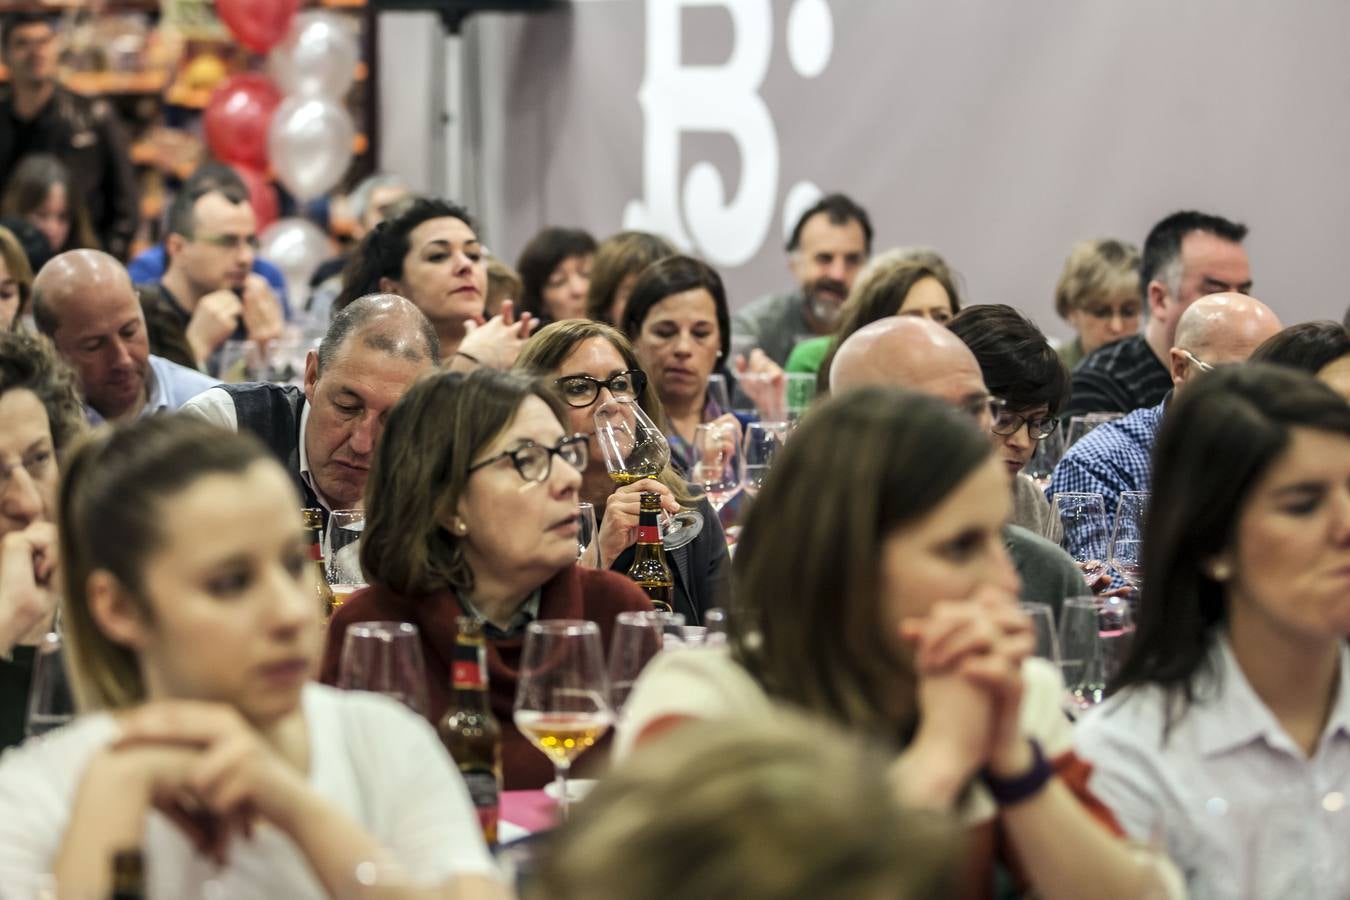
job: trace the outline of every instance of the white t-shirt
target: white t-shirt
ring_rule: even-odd
[[[381,696],[309,684],[301,699],[309,731],[310,755],[309,783],[317,792],[364,827],[411,878],[431,880],[464,873],[496,877],[497,870],[487,850],[468,792],[430,725],[394,701]],[[7,752],[0,760],[0,899],[33,897],[33,889],[46,882],[66,830],[74,798],[88,764],[99,751],[117,737],[118,726],[110,715],[98,712]],[[162,814],[152,811],[146,823],[145,850],[150,898],[201,897],[204,884],[216,880],[222,897],[304,900],[328,897],[298,847],[280,830],[263,825],[249,841],[237,835],[231,842],[227,866],[220,868],[194,850],[186,836]]]
[[[779,706],[732,656],[726,646],[666,651],[657,655],[642,673],[628,699],[616,735],[614,753],[616,761],[627,756],[648,725],[667,718],[732,719],[741,722],[765,721],[776,715]],[[1054,667],[1042,659],[1027,659],[1023,665],[1024,689],[1020,713],[1023,732],[1037,740],[1050,761],[1071,749],[1072,735],[1071,725],[1061,710],[1062,682]],[[977,824],[993,818],[997,813],[996,805],[987,789],[976,781],[968,792],[958,815],[967,824]]]

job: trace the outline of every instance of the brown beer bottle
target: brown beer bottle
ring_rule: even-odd
[[[634,561],[626,574],[648,594],[656,610],[669,612],[673,610],[674,581],[671,569],[667,561],[659,530],[658,519],[661,508],[660,495],[654,492],[642,492],[640,500],[640,516]]]
[[[457,620],[458,630],[452,661],[452,702],[438,726],[439,736],[461,773],[477,812],[488,845],[496,844],[502,781],[501,728],[489,704],[484,626],[482,620],[474,617],[459,616]]]
[[[317,578],[316,595],[325,620],[331,616],[336,606],[334,595],[328,582],[323,549],[324,534],[322,510],[315,508],[304,508],[302,512],[305,527],[311,532],[311,558],[315,561]]]
[[[144,900],[148,895],[145,881],[143,856],[140,849],[119,850],[114,854],[112,864],[112,885],[110,895],[111,900]]]

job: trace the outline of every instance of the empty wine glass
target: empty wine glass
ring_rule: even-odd
[[[1035,656],[1047,660],[1058,668],[1061,664],[1057,635],[1057,628],[1052,607],[1048,604],[1037,602],[1020,603],[1020,609],[1031,620],[1032,628],[1036,641]]]
[[[333,510],[329,517],[327,532],[326,576],[334,597],[334,609],[340,606],[354,593],[368,585],[360,561],[360,539],[364,527],[365,511],[359,509]]]
[[[706,398],[714,404],[723,412],[730,412],[732,408],[726,375],[715,373],[709,376],[705,393]]]
[[[348,626],[343,642],[337,686],[343,689],[368,691],[385,695],[397,700],[423,717],[428,712],[427,681],[417,626],[411,623],[384,621],[354,623]]]
[[[26,737],[39,736],[66,724],[74,718],[75,708],[64,660],[64,649],[61,637],[56,632],[50,632],[42,637],[35,649],[34,659],[26,713],[25,732]]]
[[[609,673],[611,688],[612,708],[621,721],[624,707],[634,684],[642,670],[664,647],[667,629],[683,627],[685,619],[681,614],[652,610],[620,612],[617,616],[609,656]]]
[[[610,688],[598,627],[594,622],[575,620],[541,620],[529,624],[526,629],[514,707],[514,722],[522,734],[552,761],[555,769],[557,796],[561,815],[566,818],[568,807],[567,774],[575,758],[595,744],[611,726],[614,716],[609,702]]]
[[[724,645],[728,638],[728,623],[726,611],[718,606],[707,610],[704,614],[704,623],[707,630],[705,643],[710,646]]]
[[[610,479],[621,486],[645,479],[655,479],[666,469],[670,460],[670,446],[664,434],[636,402],[612,398],[599,405],[594,415],[597,442],[600,447]],[[674,515],[662,516],[662,543],[666,550],[678,549],[693,540],[702,531],[702,517],[696,510],[684,510]]]
[[[1098,426],[1105,423],[1121,417],[1124,413],[1114,412],[1090,412],[1085,414],[1071,417],[1069,421],[1064,439],[1064,448],[1067,449]]]
[[[594,508],[593,504],[584,501],[579,503],[578,554],[578,565],[589,568],[600,568],[600,550],[597,538],[598,531]]]
[[[702,486],[711,505],[718,513],[740,489],[739,454],[737,444],[737,429],[729,423],[710,422],[696,426],[692,448],[693,464],[690,481],[695,484]]]
[[[1078,564],[1089,586],[1094,586],[1106,570],[1110,547],[1110,537],[1104,499],[1101,494],[1062,492],[1054,496],[1052,514],[1060,520],[1063,528],[1063,547]]]
[[[787,373],[784,380],[784,397],[783,402],[784,418],[789,421],[794,421],[803,415],[815,398],[817,383],[817,375],[813,373]]]
[[[776,456],[785,442],[788,427],[786,422],[752,422],[746,429],[742,454],[741,486],[745,493],[752,497],[757,495],[765,480]]]
[[[1055,468],[1063,456],[1065,448],[1064,434],[1060,428],[1055,428],[1043,439],[1037,442],[1034,452],[1023,471],[1044,491],[1049,485]]]
[[[1071,714],[1084,712],[1102,700],[1105,688],[1104,656],[1097,603],[1091,598],[1066,598],[1061,610],[1059,633],[1059,645],[1061,656],[1061,668],[1067,693],[1067,699]]]
[[[1142,547],[1146,511],[1150,496],[1148,492],[1136,491],[1126,491],[1121,493],[1117,507],[1109,560],[1111,568],[1137,591],[1142,587]]]

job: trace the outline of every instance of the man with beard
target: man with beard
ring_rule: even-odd
[[[840,309],[871,249],[873,231],[867,212],[847,196],[837,193],[823,197],[800,217],[787,244],[789,269],[800,285],[793,291],[761,297],[742,309],[732,318],[733,344],[746,350],[757,347],[779,366],[783,366],[797,341],[805,337],[831,334],[837,325]]]
[[[115,258],[103,252],[83,249],[60,254],[43,266],[33,284],[33,316],[38,329],[52,340],[61,356],[75,369],[85,399],[86,415],[91,423],[126,421],[163,411],[174,411],[188,400],[218,383],[201,373],[151,354],[143,312],[126,270]]]

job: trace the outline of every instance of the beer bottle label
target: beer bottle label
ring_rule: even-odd
[[[452,661],[452,688],[457,689],[482,689],[483,681],[479,665],[476,659],[458,659]]]
[[[660,543],[659,528],[656,524],[650,525],[639,525],[638,530],[637,542],[641,544],[653,544]]]

